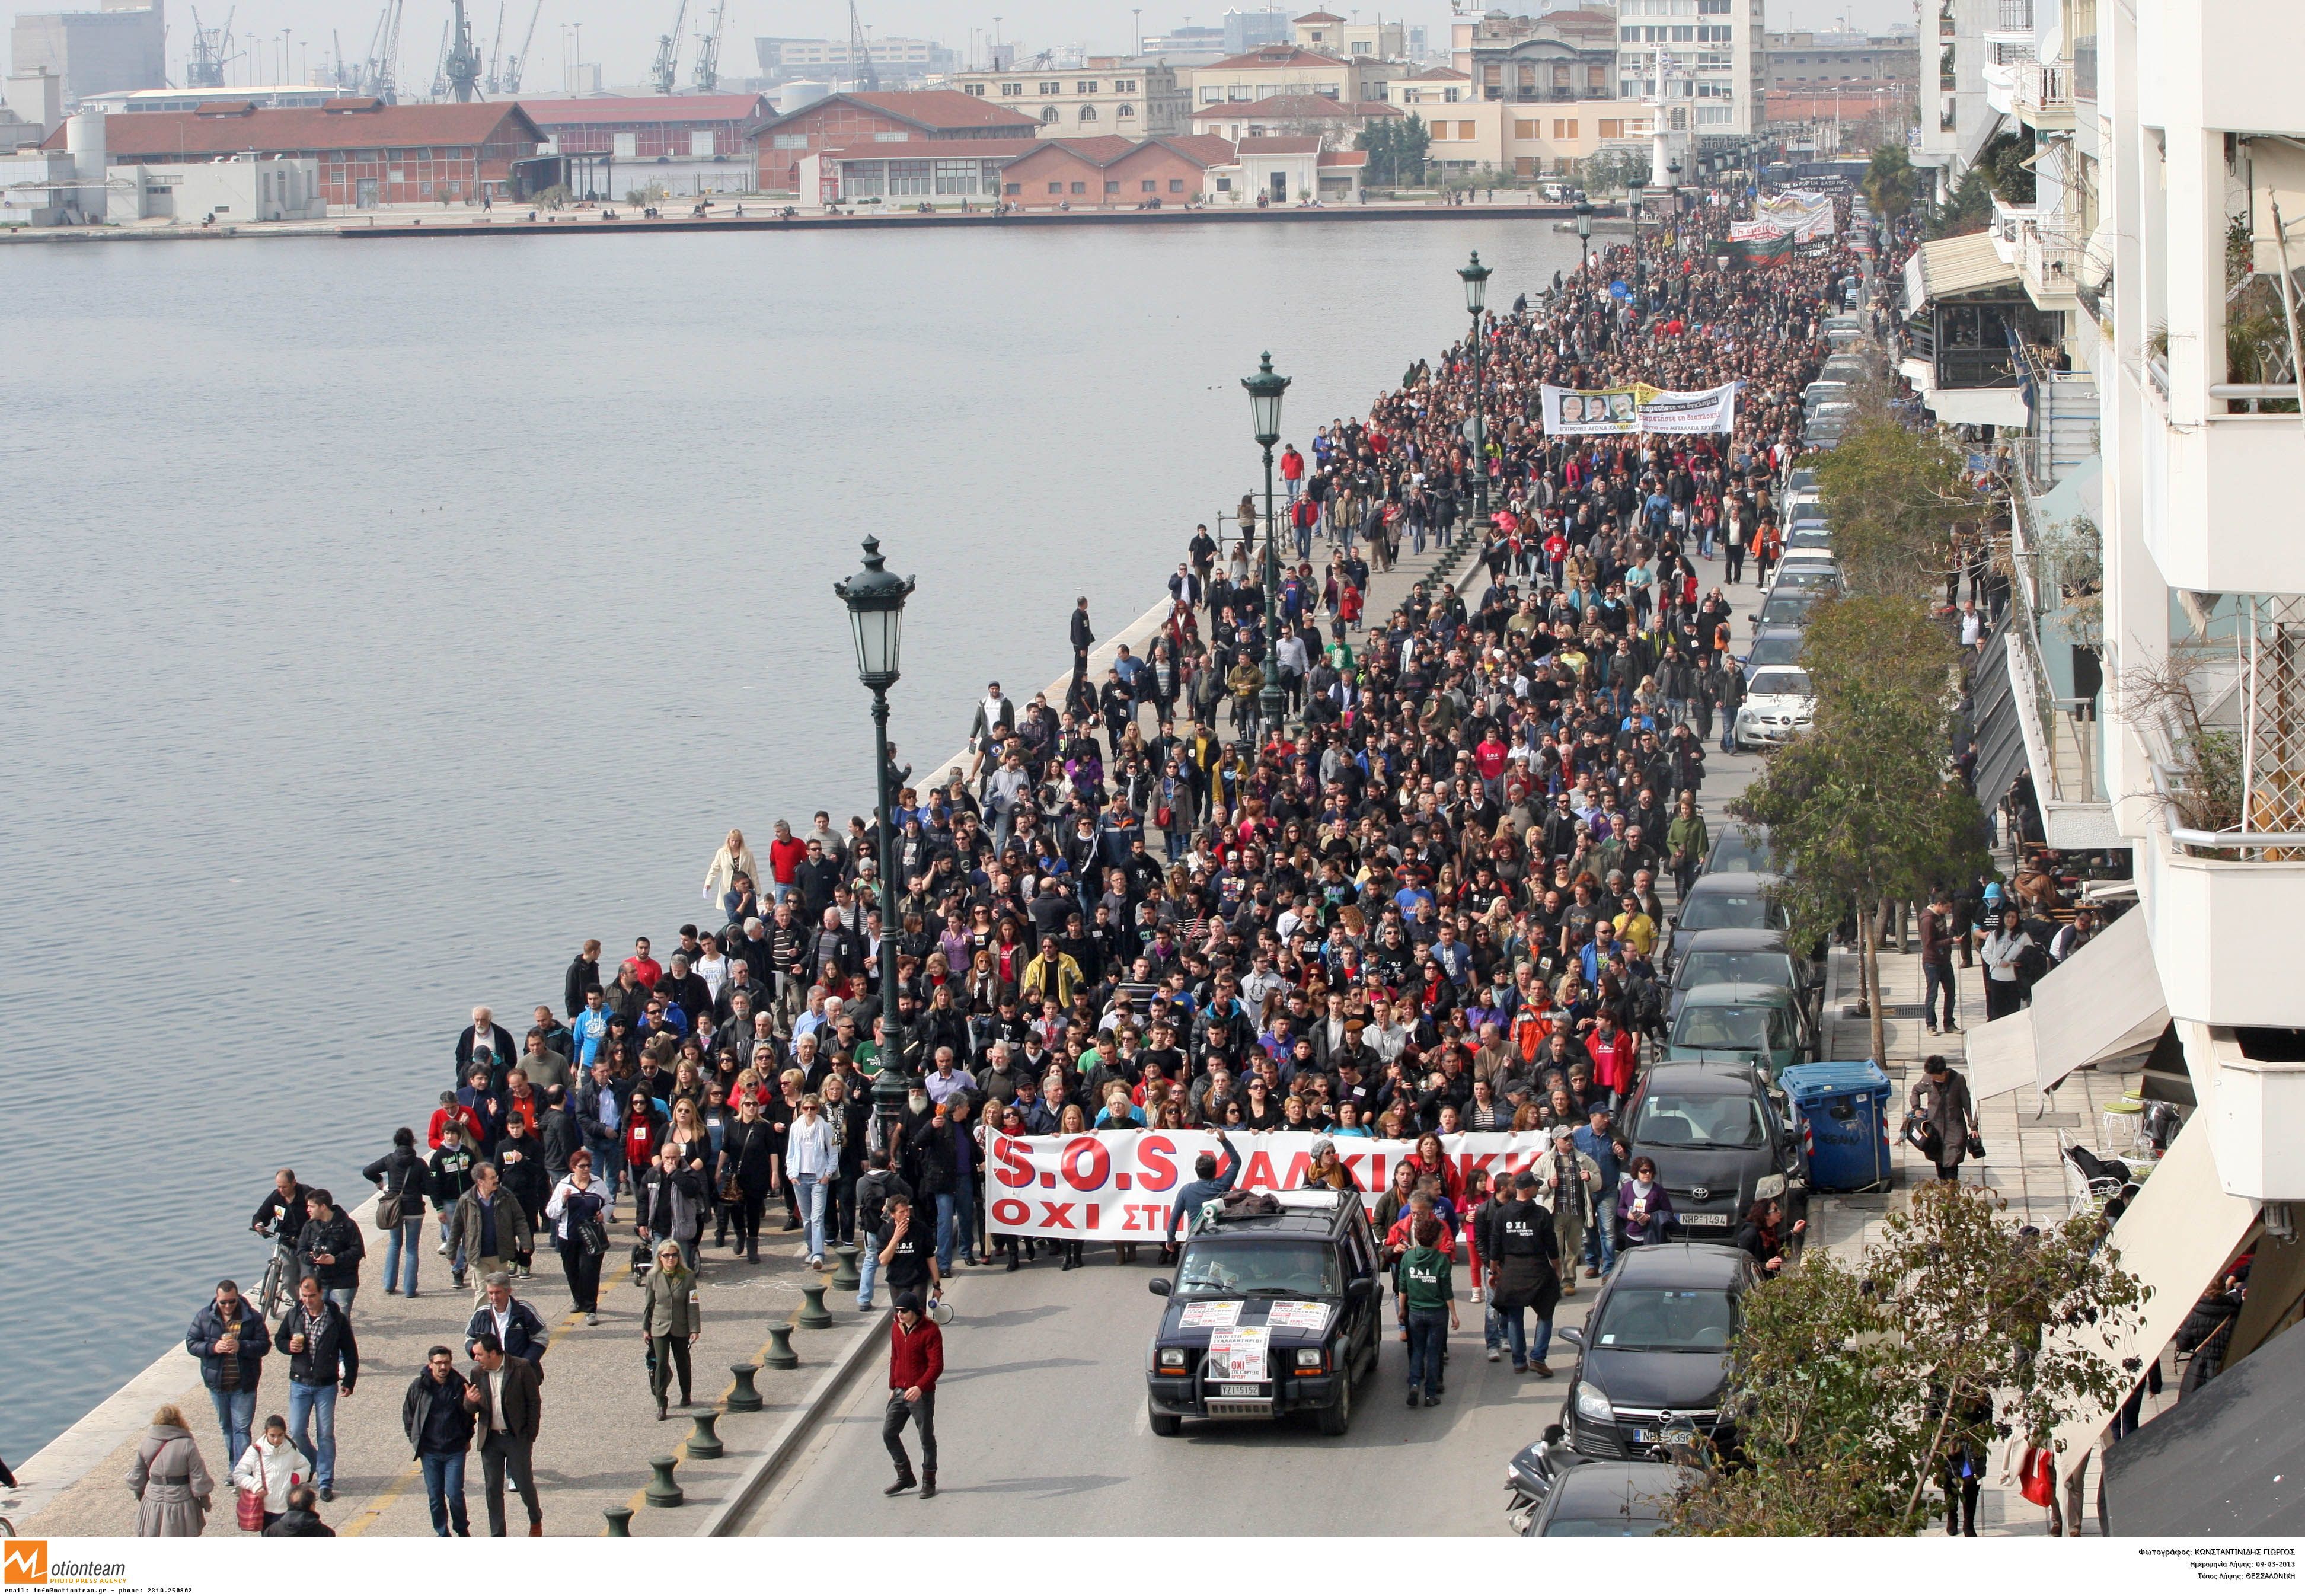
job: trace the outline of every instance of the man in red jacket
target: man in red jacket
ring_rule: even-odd
[[[940,1329],[923,1314],[922,1298],[909,1291],[897,1298],[891,1330],[889,1379],[890,1392],[881,1435],[897,1469],[897,1479],[883,1493],[892,1498],[919,1484],[922,1500],[936,1495],[937,1445],[934,1429],[935,1387],[944,1367]],[[917,1422],[922,1450],[922,1473],[917,1481],[901,1435],[908,1420]]]

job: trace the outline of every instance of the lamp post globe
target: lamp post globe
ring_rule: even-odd
[[[1589,242],[1595,207],[1581,192],[1575,206],[1575,228],[1580,247],[1580,276],[1589,268]]]
[[[863,570],[833,585],[850,615],[859,677],[872,695],[880,943],[881,1052],[872,1095],[883,1147],[908,1095],[894,959],[896,916],[892,775],[888,751],[888,692],[899,677],[902,617],[905,603],[915,588],[915,581],[887,571],[876,536],[863,539]]]
[[[1259,721],[1267,734],[1278,731],[1286,714],[1287,694],[1279,681],[1277,653],[1278,641],[1277,592],[1280,578],[1273,480],[1274,450],[1280,440],[1283,396],[1292,379],[1274,372],[1269,350],[1262,354],[1259,370],[1241,381],[1250,398],[1255,440],[1262,449],[1264,472],[1263,517],[1265,531],[1262,587],[1265,649],[1264,669],[1265,681],[1259,697]]]
[[[1468,265],[1458,269],[1465,289],[1466,302],[1472,319],[1471,341],[1474,367],[1472,437],[1474,451],[1473,466],[1476,516],[1485,531],[1489,512],[1489,483],[1485,458],[1484,378],[1484,342],[1482,328],[1487,283],[1493,269],[1482,264],[1476,250],[1471,253]]]

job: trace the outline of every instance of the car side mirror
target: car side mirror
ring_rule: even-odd
[[[1570,1327],[1558,1329],[1555,1333],[1558,1338],[1582,1351],[1586,1346],[1585,1335],[1581,1329]]]
[[[1376,1286],[1374,1278],[1365,1278],[1349,1282],[1346,1293],[1348,1299],[1357,1303],[1364,1303],[1374,1295]]]
[[[1166,1278],[1156,1278],[1147,1281],[1147,1290],[1156,1296],[1166,1297],[1170,1295],[1173,1283]]]

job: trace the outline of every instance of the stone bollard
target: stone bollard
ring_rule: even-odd
[[[676,1507],[685,1503],[685,1492],[673,1476],[678,1460],[668,1455],[651,1458],[649,1463],[654,1475],[644,1493],[646,1502],[654,1507]]]
[[[787,1326],[773,1326],[769,1329],[770,1349],[764,1360],[765,1366],[771,1369],[787,1370],[798,1367],[800,1361],[790,1344],[791,1328]]]
[[[610,1537],[629,1537],[633,1509],[620,1507],[605,1509],[604,1514],[608,1525],[607,1534]]]
[[[706,1410],[693,1414],[693,1430],[686,1444],[686,1455],[691,1459],[715,1459],[723,1456],[724,1447],[716,1429],[718,1414],[715,1411]]]
[[[764,1405],[763,1400],[753,1383],[761,1365],[747,1363],[732,1365],[730,1371],[736,1385],[725,1404],[727,1411],[734,1413],[750,1413],[761,1411]]]
[[[826,1285],[803,1286],[804,1306],[799,1310],[795,1322],[798,1328],[813,1329],[829,1328],[834,1321],[824,1302]]]
[[[832,1288],[845,1292],[854,1292],[861,1286],[860,1250],[855,1245],[843,1244],[833,1248],[837,1261],[829,1281]]]

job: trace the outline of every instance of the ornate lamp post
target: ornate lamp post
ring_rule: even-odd
[[[1487,282],[1493,270],[1481,263],[1476,250],[1473,251],[1467,267],[1458,269],[1464,284],[1467,306],[1471,318],[1474,365],[1474,473],[1477,517],[1485,528],[1490,510],[1489,482],[1485,459],[1484,313]]]
[[[1265,541],[1263,587],[1263,617],[1266,641],[1265,681],[1260,697],[1260,719],[1267,734],[1278,730],[1286,716],[1287,693],[1279,682],[1278,652],[1277,592],[1280,576],[1273,481],[1274,450],[1280,440],[1282,398],[1292,379],[1274,372],[1269,351],[1263,354],[1258,372],[1240,380],[1250,397],[1255,440],[1261,446],[1263,458]]]
[[[1576,215],[1575,226],[1580,247],[1580,276],[1589,272],[1589,242],[1594,208],[1589,200],[1580,193],[1575,207]]]
[[[886,570],[876,536],[863,539],[863,570],[833,587],[851,615],[859,678],[872,695],[879,850],[878,870],[881,930],[880,974],[883,1035],[872,1098],[884,1146],[908,1096],[910,1082],[903,1063],[903,1039],[899,1017],[895,951],[897,934],[892,775],[888,753],[889,691],[898,679],[903,609],[916,583]]]

